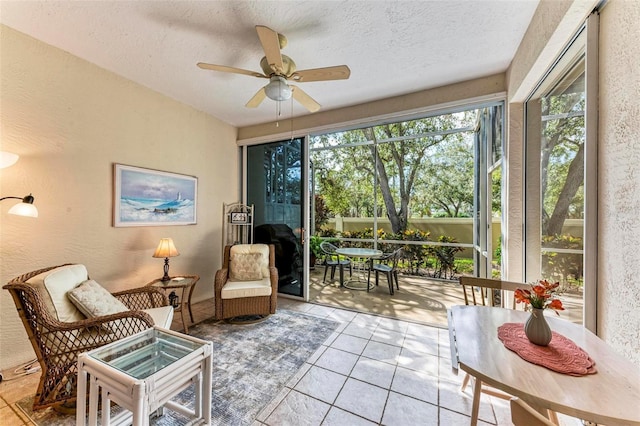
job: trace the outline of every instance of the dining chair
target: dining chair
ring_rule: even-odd
[[[506,297],[505,291],[514,291],[519,288],[524,288],[528,286],[523,283],[512,282],[493,279],[464,276],[460,276],[459,281],[464,294],[465,305],[500,306],[505,305]],[[492,388],[482,385],[481,392],[503,399],[510,400],[512,396]],[[471,376],[467,373],[464,378],[460,390],[464,392],[469,382]],[[516,304],[515,299],[512,297],[511,309],[516,309]]]
[[[504,291],[514,291],[519,288],[525,288],[529,286],[523,283],[513,282],[493,279],[464,276],[460,276],[459,281],[464,294],[465,305],[501,306],[506,307],[506,304],[502,302],[506,299]],[[512,309],[516,309],[516,303],[513,297],[510,304]]]
[[[375,283],[378,287],[379,279],[379,274],[383,272],[387,278],[390,294],[394,295],[394,280],[396,288],[399,290],[399,284],[397,266],[402,253],[402,248],[398,248],[398,249],[390,253],[383,254],[381,257],[376,258],[372,258],[368,272],[367,283],[367,293],[370,288],[369,282],[370,284],[371,271],[374,271],[375,275]]]
[[[340,287],[344,286],[344,268],[348,265],[350,276],[352,275],[352,265],[350,260],[343,257],[336,253],[337,247],[329,242],[324,240],[320,245],[321,250],[325,256],[325,269],[323,279],[323,283],[325,282],[328,270],[331,269],[331,273],[330,277],[332,281],[335,276],[336,269],[339,268],[340,278]]]
[[[512,423],[516,426],[555,426],[556,424],[541,414],[519,398],[511,398],[510,403]]]

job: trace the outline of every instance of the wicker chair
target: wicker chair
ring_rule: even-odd
[[[134,334],[153,326],[154,322],[150,314],[141,310],[168,306],[168,300],[161,290],[149,286],[115,293],[112,294],[131,310],[105,316],[68,322],[63,322],[58,319],[49,294],[42,284],[33,283],[39,278],[33,278],[58,268],[76,265],[66,264],[33,271],[15,278],[7,283],[3,288],[9,291],[12,296],[42,370],[42,373],[33,405],[34,410],[43,409],[50,406],[75,402],[77,394],[77,360],[79,354]]]
[[[215,318],[219,320],[251,315],[266,316],[276,313],[278,284],[278,271],[275,266],[275,246],[263,244],[240,244],[225,247],[222,268],[216,272],[214,285],[215,289]],[[260,270],[259,276],[254,276],[250,273],[241,277],[239,268],[234,269],[234,263],[239,265],[241,255],[247,260],[255,259],[254,266]]]

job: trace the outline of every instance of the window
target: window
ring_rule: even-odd
[[[563,316],[572,321],[589,325],[594,322],[595,312],[585,312],[585,302],[593,293],[595,286],[595,266],[585,260],[589,256],[593,256],[595,249],[595,226],[588,225],[595,222],[596,188],[588,182],[597,174],[595,154],[596,136],[588,124],[596,121],[594,109],[590,107],[593,98],[587,89],[594,78],[594,70],[587,69],[587,34],[589,25],[585,25],[565,50],[525,104],[526,117],[525,238],[525,275],[527,283],[543,278],[559,282],[565,295],[567,311]]]

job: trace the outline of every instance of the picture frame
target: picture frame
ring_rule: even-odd
[[[184,225],[197,224],[197,177],[193,176],[126,165],[115,163],[114,169],[113,227],[157,226]]]
[[[231,223],[234,224],[244,224],[248,223],[248,216],[246,212],[232,212],[231,215]]]

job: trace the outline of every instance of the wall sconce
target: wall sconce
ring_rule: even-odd
[[[7,199],[17,199],[22,201],[14,206],[7,212],[10,214],[38,218],[38,210],[33,204],[34,198],[30,193],[29,195],[22,197],[9,196],[0,198],[0,201]],[[6,168],[16,163],[19,158],[19,155],[4,151],[0,151],[0,168]]]
[[[164,276],[162,277],[162,281],[170,281],[170,276],[168,275],[169,267],[169,257],[174,257],[180,255],[174,244],[172,238],[162,238],[159,243],[152,257],[157,258],[165,258],[164,267]]]
[[[14,164],[18,161],[19,157],[17,154],[15,154],[5,151],[0,151],[0,168],[5,168],[10,166]]]
[[[7,199],[17,199],[22,201],[9,209],[8,213],[15,215],[38,218],[38,212],[37,208],[33,204],[34,198],[30,193],[28,196],[22,197],[9,196],[0,198],[0,201]]]

